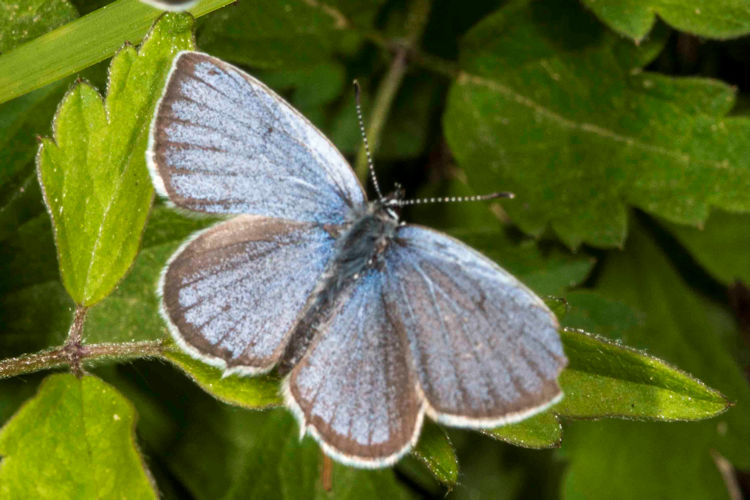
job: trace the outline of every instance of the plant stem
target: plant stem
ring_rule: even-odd
[[[128,359],[160,356],[164,349],[164,341],[144,341],[128,343],[107,343],[80,345],[77,351],[77,360],[79,371],[82,362],[100,359]],[[49,350],[7,359],[0,361],[0,379],[33,372],[65,365],[73,366],[68,341],[65,345],[56,347]]]
[[[63,347],[63,350],[67,356],[67,360],[74,374],[80,378],[83,373],[81,367],[82,334],[87,312],[87,308],[83,306],[77,306],[74,315],[73,321],[70,327],[66,341]]]
[[[406,35],[402,41],[392,44],[378,35],[370,34],[369,39],[381,46],[393,49],[395,54],[386,74],[381,81],[374,100],[369,124],[367,132],[368,140],[374,153],[378,146],[381,134],[397,92],[400,87],[408,67],[408,60],[422,36],[429,14],[431,5],[429,0],[413,0],[410,5],[405,24]],[[358,177],[365,183],[368,172],[367,158],[363,147],[360,147],[355,165],[355,171]]]

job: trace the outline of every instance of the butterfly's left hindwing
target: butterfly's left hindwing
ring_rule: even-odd
[[[562,395],[556,379],[567,361],[563,353],[556,317],[535,294],[485,256],[456,240],[433,230],[408,225],[400,227],[395,240],[386,253],[384,272],[390,314],[400,323],[408,338],[410,353],[429,416],[448,425],[468,427],[490,427],[518,421],[542,410],[557,401]]]
[[[365,203],[364,193],[351,168],[335,147],[305,118],[259,81],[237,68],[209,55],[197,52],[181,52],[175,58],[152,124],[147,157],[152,178],[157,191],[178,206],[199,212],[249,214],[323,224],[342,224],[349,217],[352,209]]]

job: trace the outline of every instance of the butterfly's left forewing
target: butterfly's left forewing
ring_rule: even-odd
[[[488,258],[447,235],[425,228],[409,225],[400,227],[395,241],[386,252],[384,271],[389,310],[397,319],[407,336],[412,360],[429,416],[448,425],[478,428],[515,422],[542,410],[562,397],[556,378],[567,362],[561,345],[556,318],[536,295]]]
[[[147,158],[156,190],[178,206],[199,212],[249,214],[323,224],[339,224],[346,221],[354,207],[365,202],[364,192],[350,166],[334,146],[311,123],[265,85],[234,66],[204,53],[187,51],[176,55],[152,123]]]

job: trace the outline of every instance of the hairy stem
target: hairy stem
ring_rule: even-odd
[[[37,353],[24,355],[14,358],[0,360],[0,379],[57,367],[67,365],[71,366],[76,374],[77,372],[72,363],[76,363],[80,372],[83,362],[104,359],[132,359],[154,357],[159,356],[163,353],[165,345],[163,341],[142,341],[144,342],[87,344],[79,345],[74,359],[71,358],[71,350],[68,344]]]
[[[394,50],[394,55],[388,70],[380,83],[374,100],[369,124],[367,130],[367,135],[373,153],[377,150],[382,130],[387,120],[391,107],[405,75],[410,57],[421,37],[429,15],[431,5],[429,0],[413,0],[410,5],[405,24],[405,35],[404,39],[395,43],[390,43],[382,38],[370,36],[371,40],[379,45]],[[364,148],[362,146],[358,152],[355,168],[356,175],[365,183],[368,172],[367,159]]]

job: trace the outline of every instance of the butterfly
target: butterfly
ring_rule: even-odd
[[[181,12],[190,9],[196,5],[200,0],[141,0],[141,2],[155,8],[166,11]]]
[[[416,444],[425,414],[437,422],[456,427],[485,428],[516,422],[546,409],[563,397],[556,379],[566,363],[555,317],[540,298],[487,257],[443,233],[399,221],[398,208],[404,204],[401,191],[369,201],[349,164],[331,142],[295,109],[257,79],[221,60],[200,52],[186,51],[176,55],[151,125],[147,160],[156,191],[179,208],[210,214],[236,215],[190,237],[169,260],[160,278],[161,311],[177,344],[196,358],[231,373],[251,375],[275,370],[283,377],[284,402],[298,419],[302,434],[310,433],[330,457],[349,465],[372,468],[392,465]]]

